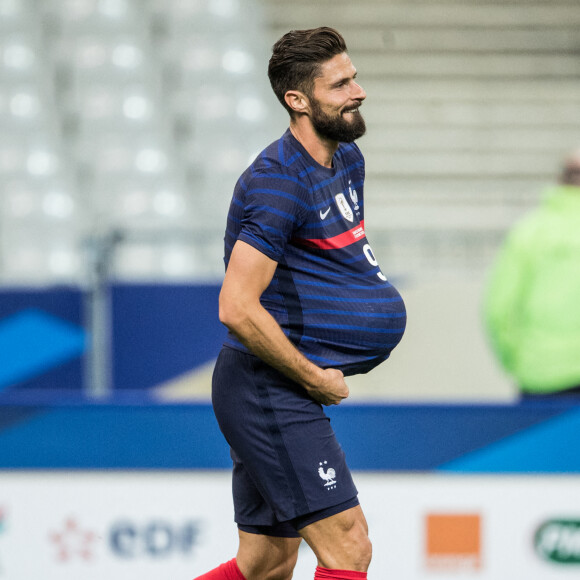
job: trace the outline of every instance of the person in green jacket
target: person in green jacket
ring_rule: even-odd
[[[493,267],[485,296],[484,309],[485,321],[492,347],[505,370],[515,379],[523,396],[573,395],[580,396],[580,149],[570,155],[565,161],[559,184],[548,191],[545,199],[539,207],[523,218],[508,235]]]

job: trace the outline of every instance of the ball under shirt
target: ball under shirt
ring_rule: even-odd
[[[402,298],[380,269],[367,239],[364,227],[364,159],[357,145],[341,143],[333,158],[333,168],[326,168],[317,163],[289,131],[265,149],[242,175],[236,184],[228,216],[225,240],[225,257],[226,269],[235,241],[242,240],[278,263],[273,279],[261,298],[261,304],[276,320],[286,335],[302,354],[318,366],[338,368],[348,375],[367,372],[386,359],[402,337],[406,322],[406,312]],[[225,345],[246,352],[246,347],[231,332],[226,336]]]

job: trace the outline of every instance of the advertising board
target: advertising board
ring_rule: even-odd
[[[167,472],[0,472],[0,580],[28,580],[37,576],[49,580],[100,580],[106,578],[190,580],[234,556],[238,544],[230,492],[230,477],[228,471],[181,471]],[[580,481],[579,476],[486,476],[434,474],[357,473],[355,479],[369,524],[374,551],[369,578],[403,578],[407,580],[452,579],[510,580],[514,578],[537,580],[576,578],[580,575],[580,503],[577,492]],[[294,577],[298,580],[312,579],[316,562],[310,549],[303,544]]]

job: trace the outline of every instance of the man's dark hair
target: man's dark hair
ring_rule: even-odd
[[[340,33],[334,29],[327,27],[320,27],[315,29],[301,30],[292,30],[279,39],[273,46],[273,53],[269,61],[268,74],[273,91],[280,102],[292,116],[293,111],[287,104],[284,97],[288,90],[299,90],[311,98],[313,91],[315,79],[321,75],[321,65],[334,57],[347,51],[346,43]]]

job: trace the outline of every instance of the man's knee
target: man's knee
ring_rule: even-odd
[[[366,571],[372,559],[372,543],[368,535],[368,531],[365,520],[357,520],[350,525],[339,537],[339,541],[342,545],[342,549],[345,554],[351,554],[352,569]]]
[[[372,559],[372,543],[370,539],[366,533],[365,536],[361,541],[359,545],[359,560],[357,568],[366,571],[368,568]]]
[[[315,553],[319,562],[323,567],[361,571],[367,571],[372,557],[372,544],[368,536],[368,527],[360,506],[348,510],[306,526],[301,532]]]

